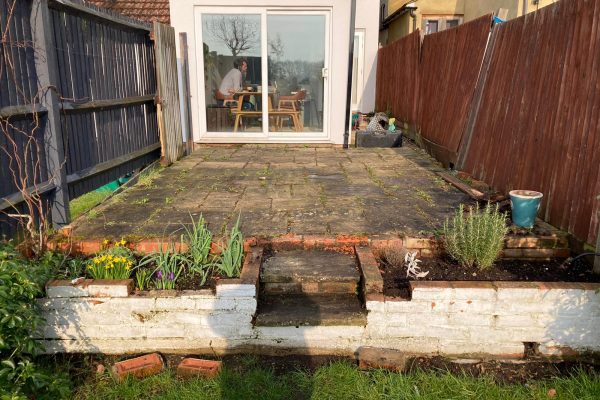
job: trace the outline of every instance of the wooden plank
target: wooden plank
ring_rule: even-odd
[[[4,118],[19,117],[26,116],[34,114],[44,113],[47,111],[45,107],[37,103],[36,104],[13,106],[9,106],[0,108],[0,118]]]
[[[15,207],[18,204],[23,202],[24,200],[22,193],[17,192],[8,196],[0,198],[0,211]],[[27,193],[32,194],[36,193],[40,195],[53,191],[56,187],[52,182],[46,181],[30,187],[26,189]]]
[[[175,34],[173,28],[154,21],[154,29],[156,60],[156,71],[158,87],[158,95],[159,103],[157,109],[159,116],[159,127],[162,146],[162,159],[164,164],[169,164],[179,159],[183,153],[183,143],[180,112],[179,84],[177,74],[177,68],[175,48]]]
[[[446,172],[436,172],[436,174],[446,181],[465,193],[475,200],[484,200],[484,193],[471,187],[456,177]]]
[[[188,47],[187,40],[187,33],[184,32],[179,33],[181,59],[182,87],[183,92],[182,94],[183,102],[186,139],[186,154],[191,154],[193,151],[193,141],[191,109],[191,101],[189,75]]]
[[[67,182],[70,184],[80,181],[115,168],[137,158],[141,157],[160,148],[160,144],[156,143],[136,151],[120,156],[109,161],[97,164],[92,167],[86,169],[69,175],[67,177]]]
[[[62,103],[61,110],[65,112],[84,111],[101,110],[109,108],[116,108],[152,102],[154,101],[154,95],[147,95],[145,96],[140,96],[101,100],[94,100],[81,103],[68,102],[66,101]]]
[[[131,28],[150,32],[152,30],[151,25],[122,16],[115,13],[111,13],[77,3],[70,0],[49,0],[50,5],[54,8],[66,11],[78,15],[99,20],[105,22]]]

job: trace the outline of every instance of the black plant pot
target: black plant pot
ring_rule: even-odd
[[[402,131],[378,133],[380,132],[357,131],[356,139],[357,147],[364,147],[368,148],[379,147],[402,147]]]

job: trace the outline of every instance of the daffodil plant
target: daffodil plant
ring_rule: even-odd
[[[88,262],[87,269],[88,274],[94,279],[129,279],[131,271],[135,263],[135,259],[131,250],[126,247],[126,241],[121,240],[113,246],[102,251]],[[104,247],[108,247],[109,243],[105,241]]]

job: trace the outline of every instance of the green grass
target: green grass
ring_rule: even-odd
[[[252,358],[247,358],[234,367],[225,368],[219,377],[213,380],[195,379],[180,382],[170,371],[142,380],[131,379],[117,385],[108,375],[100,376],[79,387],[73,398],[81,400],[94,399],[232,399],[282,399],[286,400],[299,399],[456,399],[502,399],[511,400],[548,399],[548,390],[552,388],[557,392],[556,399],[569,399],[588,400],[600,398],[600,376],[580,373],[568,378],[556,378],[552,380],[532,382],[526,385],[498,385],[490,378],[474,378],[466,376],[457,376],[446,373],[431,373],[417,372],[410,374],[399,374],[381,370],[363,372],[348,362],[336,362],[320,368],[313,373],[305,371],[295,371],[279,374],[255,364]]]
[[[112,194],[112,191],[93,191],[74,199],[69,203],[70,209],[71,221],[77,218],[81,215],[90,210],[102,202]]]

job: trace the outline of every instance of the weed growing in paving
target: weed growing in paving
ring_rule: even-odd
[[[148,203],[149,202],[149,198],[145,197],[134,201],[134,204],[139,205],[144,205]]]
[[[466,214],[462,203],[451,222],[447,219],[444,224],[444,245],[449,254],[464,266],[470,266],[477,265],[481,270],[490,267],[497,258],[503,246],[505,236],[508,231],[506,224],[506,214],[498,212],[498,206],[493,207],[488,203],[484,209],[480,210],[478,205]]]
[[[138,179],[138,183],[142,186],[149,188],[153,186],[153,182],[160,176],[161,168],[155,165],[152,165],[142,171],[139,175]]]

